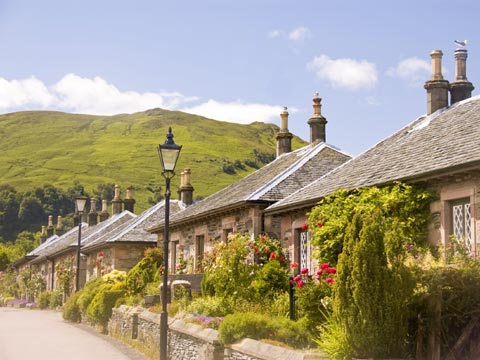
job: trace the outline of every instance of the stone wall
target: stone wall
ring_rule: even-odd
[[[323,355],[316,353],[306,353],[275,346],[250,339],[245,339],[238,343],[224,347],[218,340],[218,331],[179,320],[169,318],[169,355],[171,359],[180,360],[276,360],[280,359],[297,360],[312,360],[327,359]],[[113,310],[112,316],[108,326],[109,335],[122,340],[139,348],[150,354],[154,354],[151,358],[158,358],[158,354],[160,334],[160,316],[142,308],[123,305]]]

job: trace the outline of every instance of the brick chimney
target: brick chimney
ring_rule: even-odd
[[[133,186],[131,186],[126,189],[126,197],[123,202],[124,202],[124,210],[127,210],[133,213],[134,213],[134,206],[136,201],[133,198]]]
[[[47,235],[47,237],[53,236],[54,232],[53,220],[53,216],[51,215],[49,215],[48,218]]]
[[[432,78],[425,83],[424,87],[427,91],[427,115],[429,115],[440,109],[448,106],[448,98],[449,82],[443,78],[442,71],[442,66],[441,62],[443,54],[441,50],[435,50],[431,52],[432,64]]]
[[[107,220],[109,217],[107,202],[107,200],[102,200],[102,209],[99,218],[100,218],[100,222]]]
[[[98,222],[98,214],[96,210],[96,200],[95,198],[91,198],[90,201],[90,210],[88,214],[87,221],[87,222],[89,226],[93,226],[97,224]]]
[[[120,187],[119,185],[115,185],[115,193],[114,198],[112,201],[112,215],[118,214],[122,212],[122,201],[120,197]]]
[[[180,186],[178,191],[180,200],[181,201],[187,206],[192,204],[193,202],[193,193],[194,189],[192,185],[190,183],[190,179],[191,171],[189,168],[185,168],[181,173],[180,182]]]
[[[471,97],[471,93],[474,88],[473,84],[467,80],[466,72],[466,68],[467,50],[464,48],[457,48],[454,53],[455,57],[456,65],[456,72],[455,81],[450,84],[451,104],[452,105],[457,102],[464,100]]]
[[[315,144],[319,142],[326,142],[326,126],[327,122],[326,118],[321,115],[321,98],[319,98],[318,92],[315,92],[313,100],[313,115],[307,122],[310,126],[310,144]]]
[[[292,151],[292,139],[293,135],[289,132],[288,127],[288,118],[289,114],[285,106],[283,111],[280,115],[281,119],[281,123],[279,132],[276,137],[277,143],[277,147],[276,156],[278,157],[283,154],[288,153]]]
[[[62,216],[58,215],[60,216],[57,216],[57,223],[55,231],[56,235],[60,236],[64,234],[65,232],[64,226],[63,225]]]
[[[46,241],[47,237],[46,225],[42,225],[42,228],[40,238],[40,244],[42,244]]]

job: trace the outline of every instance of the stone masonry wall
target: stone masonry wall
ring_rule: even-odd
[[[291,360],[312,360],[327,359],[320,353],[306,353],[275,346],[250,339],[245,339],[238,343],[225,347],[218,342],[218,331],[179,320],[169,318],[169,358],[177,360],[276,360],[280,359]],[[123,306],[113,309],[112,316],[108,326],[109,334],[130,344],[135,342],[145,349],[155,350],[159,349],[160,329],[160,316],[142,308]]]

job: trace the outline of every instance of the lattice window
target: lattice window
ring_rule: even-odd
[[[309,235],[308,231],[302,231],[301,230],[300,235],[299,257],[300,261],[299,264],[301,269],[305,268],[309,268]]]
[[[471,215],[471,207],[470,203],[468,199],[452,203],[452,213],[453,235],[458,241],[462,241],[470,250],[473,250],[472,244],[472,240]]]

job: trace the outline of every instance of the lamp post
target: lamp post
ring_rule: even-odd
[[[162,292],[161,296],[162,310],[160,317],[160,360],[167,360],[168,358],[167,346],[168,340],[168,325],[167,302],[168,275],[169,241],[169,226],[170,204],[170,180],[175,175],[174,171],[182,146],[175,144],[173,138],[172,130],[170,126],[164,144],[158,146],[158,151],[162,168],[162,175],[165,179],[166,183],[165,198],[165,213],[164,226],[163,247],[164,267]]]
[[[86,203],[88,198],[83,193],[83,188],[80,192],[80,194],[75,197],[75,202],[76,210],[79,216],[78,233],[77,256],[76,262],[77,260],[76,273],[76,284],[75,291],[78,291],[80,288],[80,263],[81,235],[82,215],[84,211]]]

